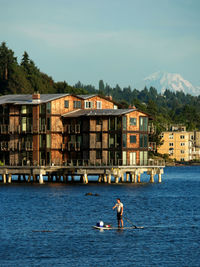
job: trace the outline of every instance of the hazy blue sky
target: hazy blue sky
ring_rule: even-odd
[[[71,86],[79,80],[83,83],[97,85],[100,79],[113,86],[117,83],[122,87],[130,85],[134,88],[134,84],[152,73],[160,70],[163,71],[179,73],[194,85],[200,86],[200,0],[33,0],[0,0],[0,42],[5,41],[9,47],[14,50],[19,62],[23,53],[27,51],[30,57],[42,71],[50,75],[57,81],[66,80]]]

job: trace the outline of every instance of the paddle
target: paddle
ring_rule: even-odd
[[[126,220],[135,228],[139,228],[137,226],[133,224],[134,223],[127,218],[128,217],[123,216],[125,220]]]

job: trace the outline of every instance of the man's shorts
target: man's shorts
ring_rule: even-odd
[[[117,213],[117,219],[120,220],[122,219],[122,217],[121,213]]]

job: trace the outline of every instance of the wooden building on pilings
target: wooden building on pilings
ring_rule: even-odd
[[[64,175],[71,174],[80,174],[84,181],[87,181],[86,176],[92,172],[100,175],[99,181],[103,177],[111,175],[123,178],[120,172],[126,173],[134,176],[137,172],[139,176],[142,171],[138,172],[137,166],[141,170],[142,166],[148,166],[148,171],[154,167],[154,173],[161,174],[159,170],[163,168],[163,164],[152,164],[152,160],[148,158],[149,145],[148,138],[150,132],[149,115],[134,108],[123,109],[109,97],[104,97],[97,95],[48,94],[41,94],[37,93],[32,95],[9,95],[0,97],[0,160],[2,164],[1,172],[4,177],[2,180],[10,180],[10,178],[5,179],[6,174],[10,175],[11,169],[13,174],[21,172],[33,177],[35,175],[52,174],[55,167],[59,166],[56,170],[62,169]],[[127,171],[120,171],[125,167]],[[84,174],[80,173],[84,169]]]

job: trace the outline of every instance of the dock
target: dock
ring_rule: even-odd
[[[90,181],[90,177],[94,176],[98,177],[97,180],[98,183],[106,183],[110,184],[112,183],[116,184],[121,183],[133,183],[137,184],[142,182],[142,176],[145,172],[149,177],[149,182],[154,184],[156,174],[158,178],[157,182],[162,183],[162,175],[164,172],[165,163],[161,160],[150,160],[144,165],[124,165],[119,160],[118,164],[111,164],[111,163],[103,165],[104,164],[95,164],[94,161],[91,162],[87,160],[73,160],[65,163],[61,165],[37,166],[0,166],[0,182],[4,184],[11,184],[14,180],[18,182],[33,183],[45,184],[46,182],[71,183],[75,182],[75,176],[77,181],[84,184],[88,184]],[[12,178],[15,176],[15,179]]]

